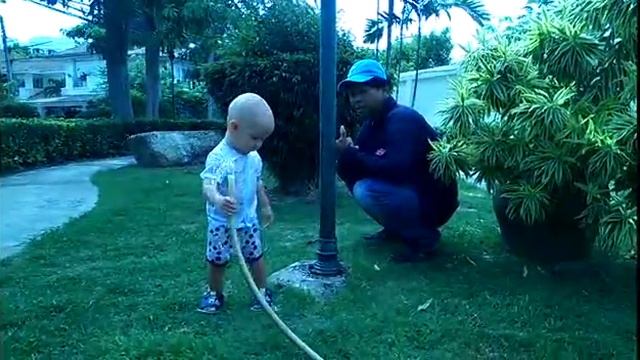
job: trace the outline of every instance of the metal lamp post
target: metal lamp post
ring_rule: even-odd
[[[4,24],[4,20],[2,16],[0,16],[0,29],[2,40],[3,49],[4,53],[4,57],[6,65],[7,80],[10,82],[13,80],[12,71],[11,66],[12,66],[9,54],[9,49],[7,43],[7,37],[5,28]]]
[[[336,46],[337,41],[336,28],[336,0],[321,0],[320,57],[320,173],[319,186],[321,202],[320,226],[319,233],[319,247],[316,253],[318,259],[309,267],[312,274],[323,276],[336,276],[343,273],[343,268],[338,259],[337,241],[335,231],[336,216],[335,211],[336,187],[335,175],[336,171],[336,151],[335,147],[336,131],[336,88],[337,84],[336,65],[337,61]]]

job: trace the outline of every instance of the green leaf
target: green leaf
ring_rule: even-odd
[[[457,136],[464,137],[470,135],[480,118],[484,117],[485,109],[485,104],[480,100],[473,97],[471,89],[466,82],[456,80],[452,82],[454,91],[454,95],[446,100],[441,111],[439,111],[439,115],[443,117],[443,123],[444,127]]]
[[[614,179],[630,162],[628,155],[624,153],[610,134],[603,134],[596,137],[597,148],[594,156],[589,160],[587,165],[589,174],[595,178],[606,179]]]
[[[503,196],[509,199],[509,204],[507,208],[507,215],[512,219],[520,219],[529,225],[545,220],[545,209],[549,207],[550,201],[549,195],[545,192],[542,184],[535,185],[527,184],[506,185]]]
[[[637,209],[635,204],[629,201],[627,197],[628,191],[612,194],[612,200],[609,207],[607,215],[603,217],[600,222],[598,239],[601,246],[607,250],[611,251],[615,248],[628,248],[634,246],[637,240]]]
[[[470,146],[461,140],[456,140],[449,142],[443,140],[431,143],[433,151],[427,156],[430,163],[429,169],[435,176],[442,179],[446,182],[451,182],[457,179],[460,172],[469,177],[471,170],[470,164],[472,157],[472,150]]]
[[[567,152],[565,147],[560,146],[557,142],[548,142],[544,145],[528,158],[524,160],[521,165],[523,169],[529,169],[533,170],[536,181],[550,187],[559,186],[572,181],[573,173],[573,169],[577,164],[576,160],[572,157],[570,152]]]

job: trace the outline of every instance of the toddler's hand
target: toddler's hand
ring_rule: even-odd
[[[235,199],[231,197],[227,196],[221,196],[216,199],[217,200],[215,205],[223,211],[226,215],[230,216],[236,213],[238,209],[237,208],[237,203]]]
[[[262,220],[262,226],[265,228],[272,224],[272,223],[274,219],[274,215],[271,206],[263,206],[261,210]]]

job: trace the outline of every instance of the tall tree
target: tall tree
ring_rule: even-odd
[[[379,44],[385,34],[389,34],[389,28],[388,24],[391,23],[392,27],[401,23],[401,18],[394,14],[390,16],[388,12],[382,12],[378,14],[376,19],[367,19],[363,41],[366,44],[376,44],[376,59],[379,60]]]
[[[106,47],[104,55],[107,71],[108,93],[112,108],[113,115],[123,121],[132,121],[134,116],[131,100],[128,67],[129,28],[133,6],[132,1],[128,0],[104,0],[104,7],[105,43]],[[97,2],[101,0],[91,0]]]
[[[239,4],[243,1],[225,0],[210,1],[196,0],[189,0],[185,6],[183,12],[184,16],[188,19],[187,37],[193,45],[190,51],[191,54],[200,53],[206,56],[201,59],[195,58],[197,62],[209,64],[213,63],[217,58],[217,54],[224,46],[225,38],[236,29],[237,29],[242,18],[242,12]],[[207,109],[207,118],[212,120],[215,108],[215,100],[209,95],[209,99]]]
[[[161,35],[158,30],[159,17],[160,1],[148,0],[136,0],[132,5],[133,14],[128,25],[129,31],[129,38],[127,42],[127,52],[132,47],[145,47],[145,69],[146,73],[145,82],[146,106],[145,116],[150,119],[159,117],[160,87],[160,41]],[[83,39],[90,42],[90,49],[103,55],[104,59],[109,55],[106,40],[105,22],[89,22],[77,26],[65,32],[66,36],[76,39]]]
[[[417,0],[407,0],[418,17],[418,26],[416,58],[415,65],[420,64],[419,58],[420,54],[421,36],[421,29],[422,21],[427,21],[434,16],[438,16],[445,13],[451,22],[451,16],[450,11],[455,8],[461,9],[474,20],[477,24],[481,25],[490,18],[488,13],[480,0]],[[416,65],[413,87],[411,106],[415,105],[419,72],[420,68]]]
[[[146,36],[142,36],[145,41],[147,109],[147,116],[156,118],[159,110],[160,90],[160,76],[159,61],[161,49],[167,54],[170,64],[171,79],[170,88],[174,118],[176,113],[175,104],[175,59],[187,56],[189,45],[208,52],[207,62],[211,62],[215,57],[215,48],[220,44],[222,36],[231,27],[230,16],[231,12],[238,10],[237,3],[232,0],[139,0],[142,18],[146,20],[145,24]],[[213,101],[211,98],[209,104],[210,114]]]
[[[380,0],[376,0],[376,23],[379,23],[380,17]],[[375,52],[376,60],[379,61],[379,42],[382,36],[380,34],[380,37],[375,41],[376,49],[375,47]]]
[[[104,39],[102,55],[106,62],[108,91],[108,95],[111,105],[113,116],[123,121],[133,121],[133,111],[129,85],[128,62],[128,55],[130,23],[134,8],[133,1],[127,0],[38,0],[44,5],[57,12],[64,12],[72,16],[81,18],[95,25],[104,25]],[[55,6],[62,5],[62,9]]]
[[[376,19],[367,19],[366,22],[364,36],[362,41],[366,44],[375,44],[375,54],[376,60],[379,60],[379,44],[382,39],[384,35],[385,29],[385,25],[384,21],[380,18],[380,14],[378,13]]]
[[[145,96],[146,100],[145,109],[145,117],[148,119],[159,119],[160,115],[161,86],[160,67],[160,62],[162,35],[161,30],[162,21],[161,14],[164,1],[160,0],[140,0],[141,4],[138,8],[140,13],[139,18],[144,25],[144,31],[140,35],[145,48]]]
[[[403,1],[403,6],[401,12],[400,21],[400,25],[399,46],[398,53],[402,55],[404,39],[403,36],[405,28],[412,23],[412,7],[406,2],[408,1]],[[396,57],[399,59],[396,63],[396,74],[399,84],[399,79],[401,71],[401,64],[400,57]],[[396,86],[396,92],[395,94],[397,100],[399,91],[399,86]]]
[[[145,47],[145,72],[144,91],[146,100],[145,109],[145,116],[150,119],[157,119],[160,115],[160,102],[162,97],[160,69],[160,59],[163,52],[168,55],[172,76],[169,88],[171,93],[172,103],[175,103],[175,91],[174,60],[178,57],[184,56],[185,50],[192,41],[196,43],[199,51],[209,51],[213,45],[219,43],[220,38],[228,27],[227,9],[232,9],[231,0],[208,1],[204,0],[135,0],[133,4],[134,15],[131,20],[130,28],[131,38],[129,42],[131,47]],[[104,52],[104,24],[82,24],[67,32],[67,36],[92,40],[91,46],[100,53]]]
[[[387,71],[390,69],[390,63],[392,48],[392,32],[394,24],[395,17],[394,10],[394,6],[395,0],[388,0],[388,4],[387,31],[387,40],[386,55],[386,59],[385,64]]]

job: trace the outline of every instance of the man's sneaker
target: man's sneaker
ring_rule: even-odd
[[[268,289],[261,289],[261,292],[264,297],[267,304],[271,307],[273,311],[277,311],[277,307],[275,306],[272,292]],[[252,302],[251,305],[251,310],[255,311],[259,311],[263,310],[262,306],[259,300],[255,297],[254,297]]]
[[[197,310],[200,312],[208,314],[214,314],[219,312],[222,308],[224,304],[224,295],[215,293],[215,292],[208,290],[203,296]]]

